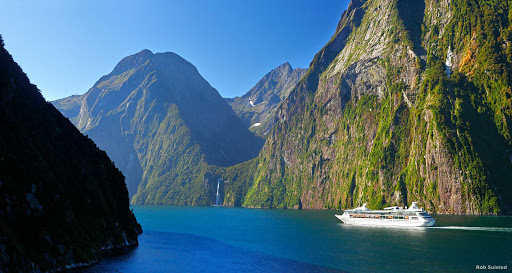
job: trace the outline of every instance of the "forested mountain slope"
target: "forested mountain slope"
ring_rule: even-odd
[[[390,204],[406,205],[417,200],[429,210],[437,213],[470,214],[510,212],[512,201],[512,143],[511,134],[512,102],[511,84],[512,39],[511,32],[512,6],[506,1],[448,0],[353,0],[343,15],[332,38],[313,60],[307,73],[277,110],[277,119],[260,155],[254,182],[244,202],[245,206],[267,207],[346,208],[368,201],[374,209]]]
[[[63,269],[67,267],[94,262],[101,258],[101,250],[127,246],[138,245],[137,236],[141,229],[129,207],[128,193],[123,175],[114,165],[104,152],[97,148],[93,141],[83,135],[50,103],[46,102],[36,86],[31,83],[25,74],[6,50],[0,35],[0,272],[37,272]]]

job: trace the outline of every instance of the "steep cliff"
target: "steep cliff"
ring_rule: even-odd
[[[273,124],[277,108],[280,104],[289,94],[293,88],[305,73],[307,69],[293,69],[289,63],[285,63],[266,74],[254,87],[241,97],[230,98],[226,100],[248,128],[260,136],[265,137],[269,132]]]
[[[99,147],[105,150],[127,178],[128,191],[133,195],[132,202],[138,204],[160,204],[205,205],[215,202],[215,197],[210,195],[216,186],[205,182],[204,173],[213,166],[226,167],[248,160],[257,156],[263,142],[246,128],[230,107],[213,87],[202,77],[194,66],[174,53],[160,53],[154,54],[148,50],[144,50],[120,61],[111,73],[103,77],[85,94],[79,97],[69,97],[53,103],[57,107],[74,122],[78,129],[95,141]]]
[[[406,205],[416,200],[432,212],[459,214],[502,213],[512,211],[512,144],[510,123],[512,118],[511,85],[512,38],[511,29],[512,10],[508,1],[446,0],[353,0],[343,15],[332,38],[313,60],[307,73],[277,110],[277,119],[260,154],[254,181],[243,205],[261,207],[345,208],[368,201],[374,209],[390,204]]]
[[[50,103],[46,102],[35,85],[31,84],[27,77],[5,49],[0,35],[0,272],[36,272],[65,269],[97,261],[101,256],[101,250],[127,246],[138,245],[137,236],[141,229],[129,207],[128,194],[123,176],[103,151],[99,150],[91,140],[83,135],[60,113]]]

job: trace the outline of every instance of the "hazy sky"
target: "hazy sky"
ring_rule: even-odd
[[[175,52],[196,66],[203,77],[225,97],[241,95],[250,89],[263,76],[272,69],[287,61],[294,67],[307,68],[314,55],[323,47],[333,34],[342,13],[347,7],[349,0],[186,0],[95,1],[73,1],[67,0],[35,1],[24,0],[20,1],[5,1],[0,12],[0,30],[8,50],[28,75],[32,82],[38,86],[48,101],[74,94],[83,94],[103,75],[108,74],[122,58],[147,48],[154,52]]]

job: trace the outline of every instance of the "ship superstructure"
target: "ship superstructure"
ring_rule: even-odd
[[[427,227],[435,225],[435,220],[424,209],[417,206],[417,202],[413,202],[409,208],[397,207],[388,207],[383,210],[372,210],[366,207],[366,203],[359,207],[349,210],[345,210],[342,215],[336,215],[336,217],[346,224],[356,225],[379,226],[391,226],[414,227]]]

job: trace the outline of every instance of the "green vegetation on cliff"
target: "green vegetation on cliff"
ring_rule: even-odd
[[[245,199],[245,206],[269,207],[344,208],[367,202],[374,208],[418,201],[428,209],[438,213],[475,214],[482,213],[501,213],[510,211],[512,202],[512,148],[510,122],[512,116],[510,88],[511,43],[508,39],[511,26],[508,1],[443,1],[415,0],[353,1],[344,13],[333,38],[315,57],[309,70],[278,110],[279,121],[275,124],[260,155],[254,183]]]

